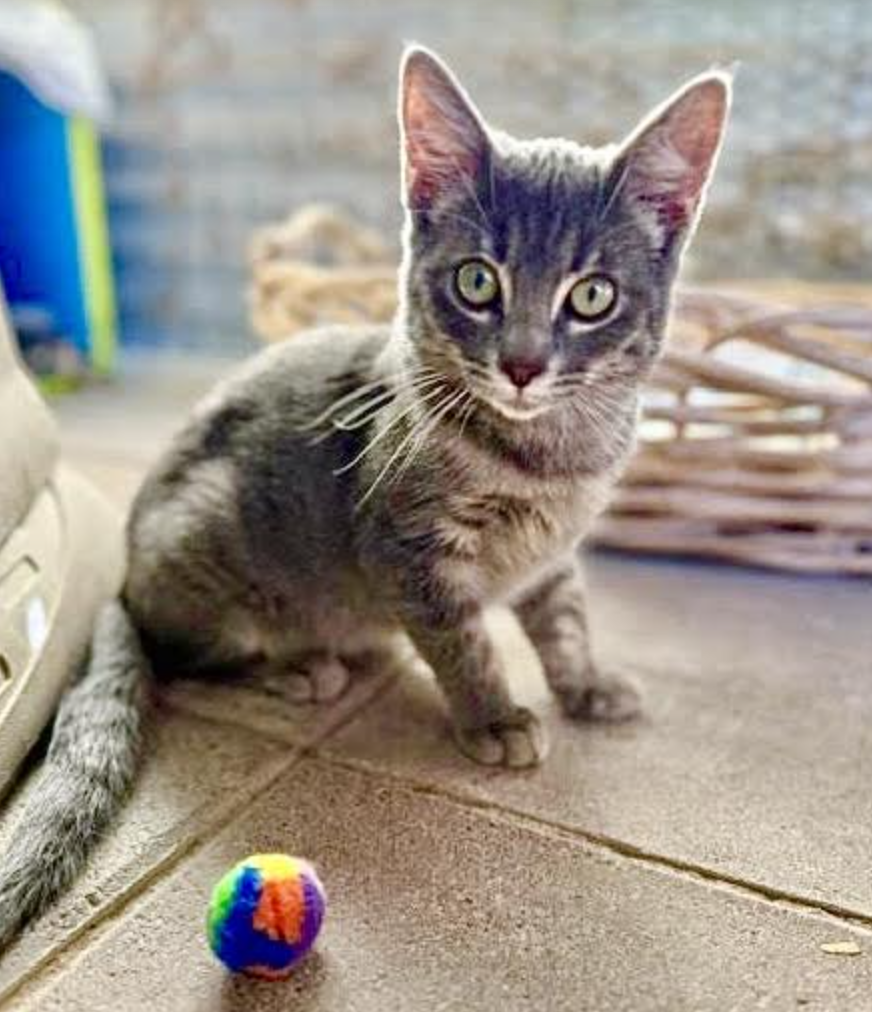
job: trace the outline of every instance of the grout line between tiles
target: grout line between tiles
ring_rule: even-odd
[[[0,1009],[11,1007],[11,1002],[39,973],[53,972],[57,965],[74,956],[79,949],[79,943],[82,938],[113,923],[137,897],[147,891],[150,886],[170,872],[188,856],[209,841],[221,828],[240,814],[251,800],[252,794],[268,788],[284,773],[303,758],[302,750],[295,749],[290,753],[267,763],[232,795],[199,830],[183,841],[163,858],[109,900],[70,932],[57,947],[48,950],[0,992]]]
[[[445,800],[457,805],[479,811],[526,830],[558,837],[566,842],[583,843],[593,849],[607,853],[612,857],[703,885],[716,888],[756,901],[806,915],[834,918],[853,929],[872,934],[872,914],[742,878],[694,862],[657,853],[623,840],[556,820],[552,820],[512,807],[489,801],[470,792],[437,784],[378,766],[366,760],[340,757],[335,754],[313,751],[311,760],[327,765],[392,781],[416,793]]]
[[[172,702],[171,708],[191,713],[198,719],[255,733],[292,748],[291,753],[267,763],[234,793],[233,797],[200,829],[82,923],[60,945],[43,955],[0,993],[0,1010],[12,1009],[14,1000],[43,986],[83,950],[82,940],[91,934],[107,932],[157,882],[205,846],[220,831],[240,817],[254,794],[260,796],[293,766],[306,759],[318,765],[342,769],[376,779],[389,780],[406,789],[489,815],[508,825],[575,844],[583,844],[595,852],[695,884],[727,892],[746,900],[772,906],[797,915],[833,919],[843,926],[872,935],[872,915],[845,906],[816,899],[728,874],[701,864],[657,853],[620,839],[483,799],[470,791],[414,777],[362,759],[349,758],[320,750],[323,745],[393,687],[395,677],[383,677],[363,700],[320,728],[311,738],[294,744],[277,732],[211,716]]]
[[[306,755],[348,725],[369,707],[383,697],[394,685],[398,676],[394,671],[374,678],[364,697],[347,708],[342,701],[337,706],[338,713],[333,717],[326,711],[321,726],[316,727],[311,735],[300,734],[299,729],[291,730],[286,734],[272,726],[258,721],[251,722],[202,709],[194,702],[165,696],[164,704],[170,709],[219,727],[229,727],[262,737],[274,743],[293,746]],[[288,702],[289,707],[296,705]]]
[[[830,916],[861,930],[872,932],[872,914],[725,873],[701,864],[657,853],[618,838],[488,801],[470,792],[443,786],[427,780],[415,778],[361,759],[341,758],[337,754],[321,751],[321,747],[342,728],[353,721],[370,705],[375,703],[394,686],[396,677],[387,677],[361,705],[301,747],[301,755],[319,762],[374,776],[386,777],[419,793],[443,798],[458,804],[504,817],[528,828],[556,833],[566,840],[579,841],[623,859],[678,875],[696,882],[733,891],[758,901],[783,906],[797,912]],[[258,732],[270,737],[272,733],[258,728]]]
[[[254,797],[259,797],[292,767],[308,756],[317,745],[355,719],[359,713],[391,687],[394,676],[386,678],[355,706],[322,727],[311,739],[296,743],[280,736],[228,720],[224,721],[205,716],[192,708],[170,704],[171,708],[181,711],[202,721],[262,735],[275,743],[290,747],[290,753],[267,762],[241,785],[204,825],[122,890],[97,909],[62,940],[59,945],[45,952],[8,985],[0,988],[0,1010],[14,1007],[12,1003],[27,987],[44,985],[45,979],[35,980],[37,976],[54,974],[79,953],[81,940],[97,931],[108,931],[153,884],[164,878],[186,859],[208,844],[215,835],[238,818]]]

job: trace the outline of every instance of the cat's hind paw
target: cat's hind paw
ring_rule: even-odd
[[[349,686],[350,678],[349,670],[342,660],[336,657],[321,657],[308,660],[305,665],[295,666],[287,672],[285,684],[285,694],[293,703],[322,703],[331,702],[343,695]]]
[[[530,768],[539,765],[545,757],[547,746],[544,732],[537,718],[528,709],[518,708],[504,718],[481,728],[455,728],[455,736],[459,749],[470,759],[487,766],[501,766],[514,769]]]

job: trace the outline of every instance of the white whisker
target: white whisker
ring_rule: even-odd
[[[399,458],[403,451],[415,436],[419,429],[420,423],[414,425],[395,449],[377,476],[371,484],[364,495],[359,501],[357,505],[358,510],[368,500],[384,478],[388,473],[394,462]],[[433,411],[439,411],[441,405],[445,404],[445,401],[441,401]],[[449,400],[451,396],[449,393]]]
[[[613,423],[614,419],[592,410],[590,405],[579,403],[574,405],[578,414],[582,417],[583,421],[593,430],[595,434],[605,440],[613,439],[614,429]]]
[[[327,440],[338,429],[355,429],[366,422],[346,426],[342,424],[352,417],[357,418],[358,413],[373,409],[373,417],[383,402],[387,402],[400,393],[416,389],[422,384],[444,378],[441,374],[431,370],[418,369],[406,374],[398,374],[399,382],[391,383],[387,378],[367,384],[331,405],[316,419],[303,427],[300,431],[310,431],[315,428],[330,424],[330,428],[320,433],[312,439],[312,446]],[[371,400],[361,405],[356,405],[349,414],[337,420],[332,417],[338,411],[362,396],[372,394],[374,388],[379,390]]]
[[[299,426],[299,431],[310,431],[325,423],[336,411],[360,398],[385,385],[387,379],[380,379],[371,381],[356,388],[333,402],[320,414]]]
[[[467,405],[462,409],[463,413],[461,416],[461,422],[459,430],[459,436],[462,440],[467,424],[475,409],[475,399],[472,393],[468,391],[467,396]]]
[[[430,423],[426,428],[421,427],[419,435],[394,478],[394,483],[398,482],[412,466],[424,447],[428,437],[442,419],[446,415],[465,397],[465,391],[460,391],[447,405],[443,401],[443,406],[432,413]]]
[[[436,371],[424,366],[418,366],[410,370],[397,372],[373,379],[355,388],[333,402],[320,414],[305,424],[304,428],[311,428],[322,423],[338,410],[375,390],[390,385],[396,390],[410,382],[413,382],[419,378],[436,375]]]
[[[385,438],[390,431],[405,417],[414,411],[421,403],[425,403],[439,394],[443,388],[440,387],[415,400],[393,416],[383,428],[379,430],[376,434],[353,459],[341,467],[333,471],[334,475],[338,476],[350,470],[366,457],[369,452]]]
[[[401,465],[396,472],[392,480],[392,484],[396,483],[409,468],[422,450],[427,438],[446,414],[466,395],[466,391],[461,391],[448,400],[440,403],[429,415],[429,425],[426,417],[417,427],[418,437]]]
[[[377,408],[385,402],[393,397],[401,390],[413,390],[417,392],[424,392],[435,384],[444,381],[444,377],[440,375],[416,381],[399,388],[391,388],[342,417],[331,422],[333,427],[341,431],[352,431],[366,424],[377,414],[377,410],[373,411],[370,409]]]

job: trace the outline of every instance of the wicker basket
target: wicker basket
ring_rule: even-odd
[[[609,511],[598,525],[593,539],[601,545],[640,551],[704,555],[742,563],[792,570],[872,575],[872,298],[862,292],[827,292],[826,297],[794,285],[788,292],[757,287],[738,290],[683,290],[678,299],[669,346],[648,390],[639,449]],[[251,313],[256,332],[267,341],[279,340],[316,323],[390,320],[396,305],[396,273],[392,252],[380,236],[352,222],[332,208],[308,207],[281,225],[262,230],[252,241]]]

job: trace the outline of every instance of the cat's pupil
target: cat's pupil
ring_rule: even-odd
[[[604,316],[611,308],[615,302],[616,292],[615,283],[605,276],[581,279],[573,288],[568,301],[570,310],[577,316],[587,321],[591,321]]]
[[[463,301],[475,308],[483,307],[496,300],[499,294],[499,284],[494,270],[488,265],[480,261],[468,261],[458,268],[455,277],[455,283],[457,291]]]

